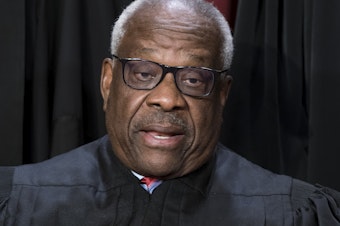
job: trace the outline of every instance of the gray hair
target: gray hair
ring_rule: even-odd
[[[223,69],[230,68],[232,60],[233,54],[233,40],[230,29],[229,25],[224,16],[220,12],[217,8],[216,8],[210,3],[203,0],[135,0],[124,10],[118,19],[113,27],[111,38],[111,54],[116,54],[117,50],[126,31],[127,23],[136,12],[139,9],[146,4],[152,5],[159,4],[163,1],[167,3],[172,1],[179,2],[183,5],[184,4],[190,9],[194,9],[196,13],[204,15],[207,19],[211,21],[217,25],[222,35],[223,40],[222,47],[221,56],[223,64]]]

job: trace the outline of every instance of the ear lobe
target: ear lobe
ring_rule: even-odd
[[[228,75],[223,78],[222,79],[221,85],[220,94],[221,105],[224,107],[227,101],[228,97],[232,82],[233,79],[232,78],[230,75]]]
[[[111,83],[112,82],[113,70],[112,60],[109,58],[105,58],[102,64],[101,76],[101,80],[100,87],[103,100],[103,110],[106,111],[108,98],[109,98]]]

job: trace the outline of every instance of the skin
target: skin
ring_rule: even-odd
[[[176,87],[173,76],[170,72],[159,85],[152,90],[135,90],[127,86],[123,81],[121,63],[117,60],[105,59],[102,67],[101,90],[104,102],[104,109],[106,116],[106,125],[114,152],[123,164],[141,175],[167,179],[183,176],[195,170],[204,164],[211,156],[218,141],[220,126],[222,122],[222,114],[227,98],[231,83],[231,76],[226,76],[217,80],[213,91],[209,96],[202,98],[195,98],[182,94]],[[127,32],[122,41],[117,53],[120,58],[132,57],[145,59],[171,66],[195,66],[222,69],[219,60],[220,35],[213,25],[200,16],[193,14],[190,10],[173,7],[139,11],[137,12],[129,24]],[[183,13],[192,15],[183,18]]]

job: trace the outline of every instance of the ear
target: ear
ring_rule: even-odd
[[[221,106],[224,107],[227,101],[228,97],[232,82],[233,79],[232,78],[230,75],[225,75],[227,76],[223,76],[221,79],[220,96]]]
[[[113,68],[112,59],[108,58],[105,58],[102,64],[101,76],[101,80],[100,87],[103,100],[103,110],[106,111],[108,99],[109,97],[111,84],[112,80],[113,72]]]

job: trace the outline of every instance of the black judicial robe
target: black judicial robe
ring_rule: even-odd
[[[41,163],[10,168],[4,167],[0,169],[0,225],[41,226],[63,225],[68,226],[133,225],[158,225],[170,226],[179,225],[188,226],[211,225],[250,226],[264,225],[268,226],[273,225],[277,226],[298,225],[311,226],[316,225],[329,226],[340,225],[340,197],[338,193],[329,189],[315,186],[284,176],[274,174],[251,163],[219,144],[216,148],[216,153],[210,161],[198,170],[183,177],[163,182],[151,195],[141,187],[137,178],[121,164],[114,154],[107,136],[96,141]]]

